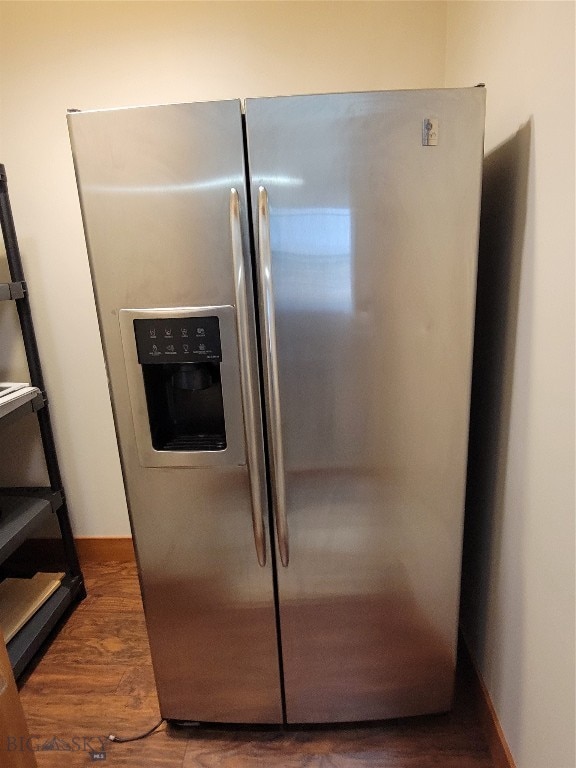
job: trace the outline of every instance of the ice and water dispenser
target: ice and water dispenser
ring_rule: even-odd
[[[222,358],[218,317],[208,316],[201,318],[134,319],[134,329],[139,363],[142,369],[152,443],[155,450],[179,451],[215,451],[226,449],[226,435],[220,369]]]
[[[242,417],[237,349],[233,306],[149,310],[120,310],[120,322],[137,445],[141,463],[145,466],[201,466],[226,463],[244,464]]]

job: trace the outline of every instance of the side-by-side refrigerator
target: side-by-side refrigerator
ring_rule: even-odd
[[[68,118],[89,256],[161,712],[166,719],[223,723],[312,723],[362,721],[442,711],[450,708],[454,678],[467,443],[485,97],[484,88],[334,94],[70,112]]]

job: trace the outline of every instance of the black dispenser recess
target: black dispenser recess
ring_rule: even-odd
[[[199,317],[148,319],[137,319],[133,321],[139,363],[142,369],[152,444],[156,451],[221,451],[227,448],[220,366],[222,358],[219,321],[217,316]]]

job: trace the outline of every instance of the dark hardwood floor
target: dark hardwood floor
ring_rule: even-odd
[[[29,747],[35,749],[39,768],[56,768],[94,765],[92,752],[106,752],[104,765],[154,768],[358,768],[362,766],[389,768],[493,768],[484,734],[480,727],[467,681],[471,673],[465,659],[460,663],[455,707],[450,714],[404,719],[365,727],[295,730],[291,731],[203,729],[176,730],[165,725],[148,739],[126,744],[108,742],[107,734],[130,735],[142,732],[160,719],[135,567],[129,563],[84,567],[88,596],[67,621],[21,689],[21,697],[31,736]]]

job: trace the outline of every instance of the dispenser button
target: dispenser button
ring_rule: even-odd
[[[182,362],[222,361],[222,355],[219,322],[218,316],[195,316],[182,318],[138,318],[133,321],[139,363],[162,364]]]

